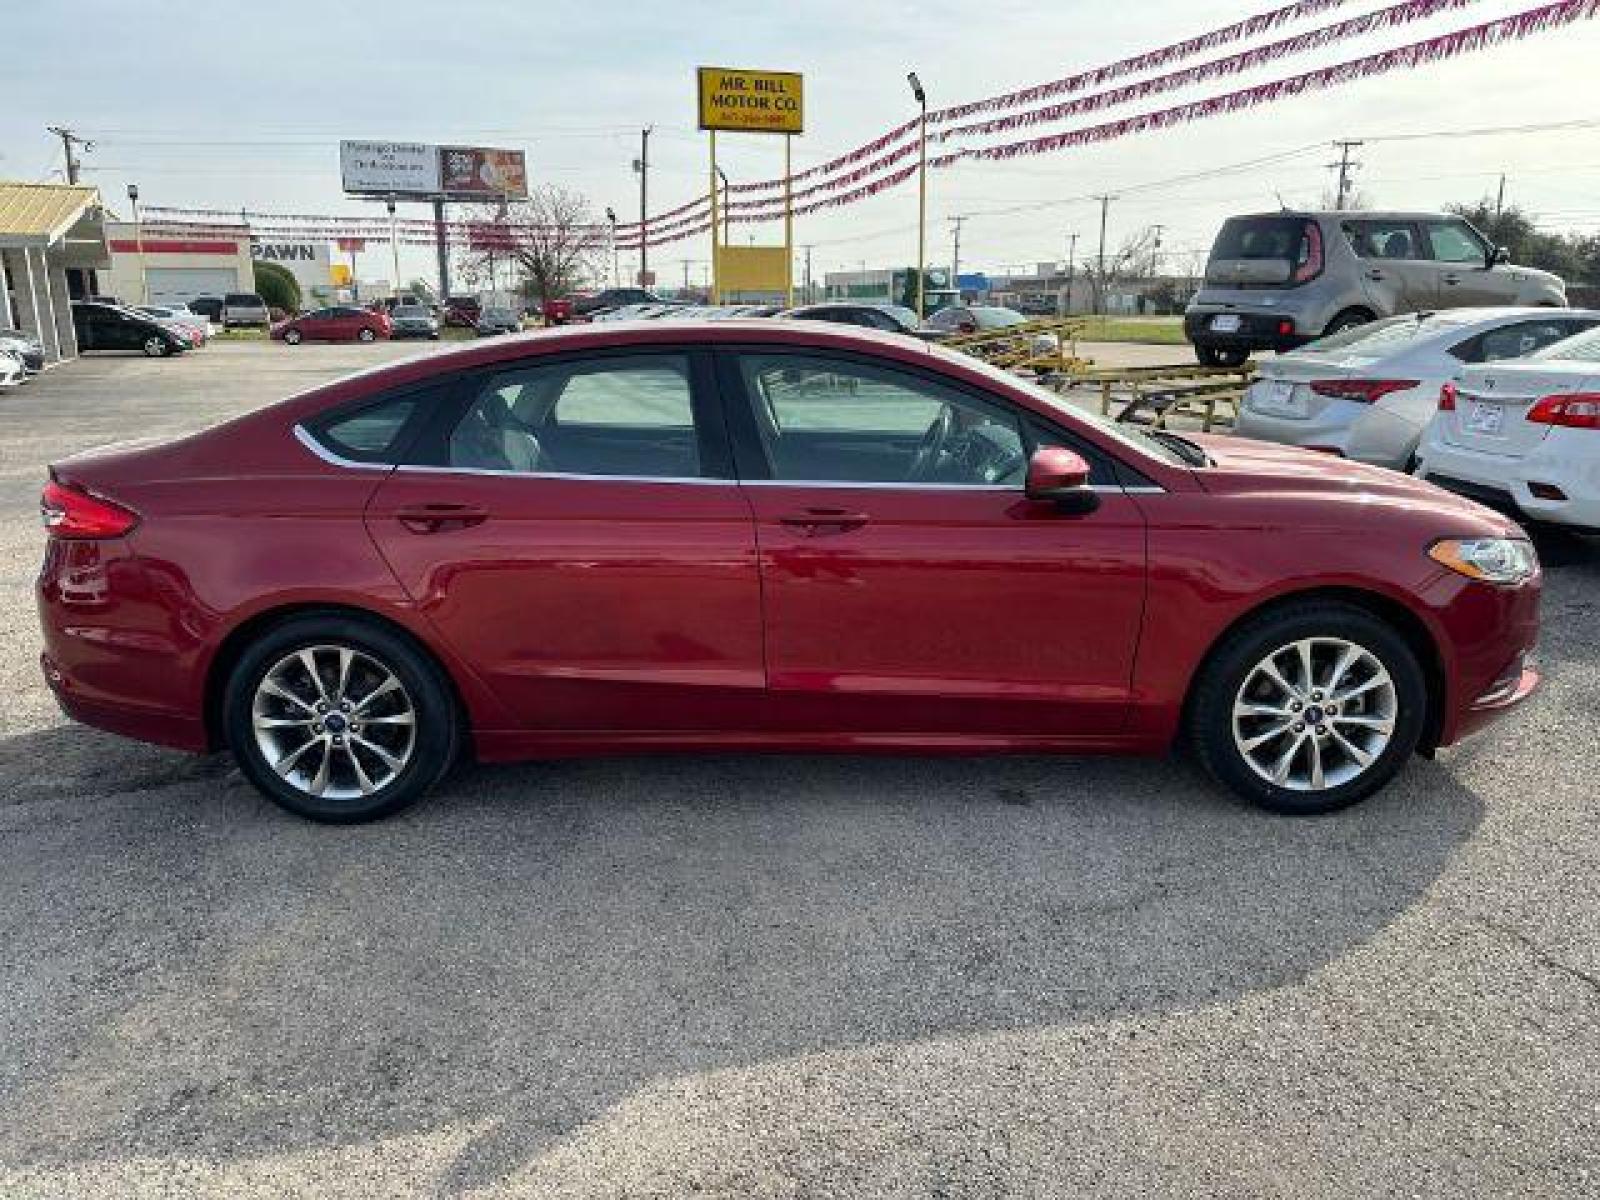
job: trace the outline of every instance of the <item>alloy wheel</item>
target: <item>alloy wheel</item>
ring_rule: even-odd
[[[251,719],[256,745],[267,764],[287,784],[308,797],[337,800],[370,797],[395,781],[411,761],[416,745],[417,717],[412,698],[394,671],[372,654],[345,645],[320,644],[298,649],[278,660],[262,677],[252,699]]]
[[[1299,792],[1315,792],[1339,787],[1363,775],[1384,753],[1394,737],[1398,712],[1397,689],[1388,669],[1369,649],[1337,636],[1299,639],[1272,651],[1247,672],[1233,703],[1232,726],[1235,745],[1242,758],[1258,776],[1275,786]]]

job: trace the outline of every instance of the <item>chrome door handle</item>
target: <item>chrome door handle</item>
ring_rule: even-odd
[[[1442,283],[1449,285],[1455,285],[1460,283],[1460,275],[1453,273],[1442,275]]]

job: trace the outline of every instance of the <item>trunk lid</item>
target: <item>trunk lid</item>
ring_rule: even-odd
[[[1517,365],[1505,364],[1472,368],[1463,373],[1458,383],[1455,410],[1438,414],[1440,435],[1445,444],[1513,459],[1526,457],[1549,435],[1552,425],[1527,420],[1529,410],[1541,397],[1585,391],[1600,369],[1593,362],[1544,360]]]

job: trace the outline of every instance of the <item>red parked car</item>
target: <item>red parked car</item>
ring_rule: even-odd
[[[1408,477],[1287,447],[1119,427],[986,364],[905,338],[818,323],[725,322],[685,326],[589,326],[473,347],[358,375],[162,446],[91,453],[54,464],[42,502],[49,543],[39,585],[46,676],[68,714],[95,726],[197,752],[228,746],[259,789],[292,811],[328,822],[376,818],[414,801],[467,752],[482,760],[671,749],[1163,752],[1182,740],[1223,784],[1264,807],[1295,813],[1327,812],[1369,795],[1410,759],[1467,735],[1530,694],[1541,575],[1532,547],[1508,519]]]
[[[270,337],[296,346],[303,341],[350,341],[371,342],[392,337],[392,320],[387,313],[354,306],[332,306],[305,313],[272,326]]]

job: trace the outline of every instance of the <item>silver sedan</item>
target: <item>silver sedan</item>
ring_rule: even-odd
[[[1407,314],[1359,326],[1264,361],[1242,404],[1237,433],[1250,438],[1319,450],[1398,470],[1409,469],[1422,433],[1437,407],[1440,388],[1471,365],[1516,358],[1600,324],[1600,311],[1544,308],[1475,308]]]

